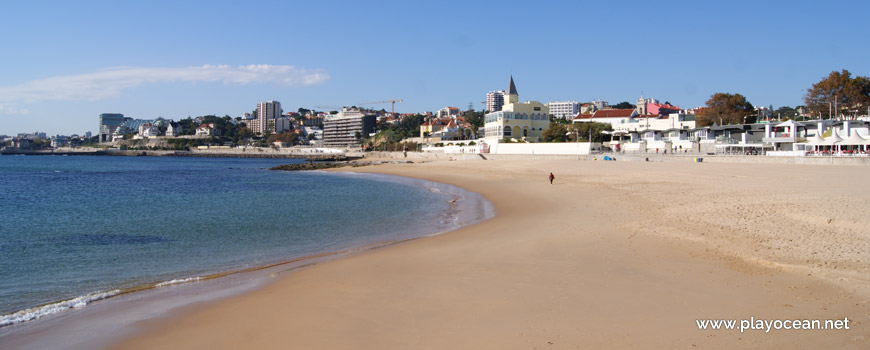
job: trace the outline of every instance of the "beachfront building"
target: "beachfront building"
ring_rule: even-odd
[[[504,100],[505,92],[504,90],[498,90],[496,91],[491,91],[487,93],[486,100],[486,109],[490,112],[501,111],[504,104]]]
[[[546,104],[549,109],[549,114],[556,118],[571,120],[575,116],[579,114],[580,112],[581,103],[576,101],[551,101]]]
[[[537,141],[541,138],[543,131],[549,128],[549,110],[547,106],[537,101],[519,102],[517,89],[511,75],[507,92],[505,96],[505,102],[500,111],[489,113],[485,115],[484,137],[489,142],[496,142],[506,139],[511,139],[531,141]]]
[[[323,145],[327,147],[360,147],[359,139],[373,132],[376,125],[377,116],[372,114],[367,114],[357,108],[351,108],[343,107],[338,114],[326,117],[323,122]]]
[[[695,115],[683,113],[657,114],[639,114],[636,109],[601,109],[592,114],[579,114],[573,119],[573,123],[596,122],[610,124],[614,131],[622,131],[629,132],[650,129],[658,130],[679,129],[691,129],[696,126]]]

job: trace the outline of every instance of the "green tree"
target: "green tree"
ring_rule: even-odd
[[[571,141],[576,141],[574,137],[579,136],[581,141],[586,142],[597,142],[610,141],[610,136],[602,132],[607,131],[613,131],[612,125],[608,123],[590,122],[574,123],[570,128],[569,131],[572,135],[568,136]]]
[[[708,126],[715,123],[719,125],[736,124],[742,124],[746,116],[746,122],[754,122],[756,118],[754,108],[746,99],[743,95],[739,94],[721,93],[715,93],[706,103],[706,108],[697,117],[696,121],[698,126]]]
[[[828,76],[812,86],[808,91],[804,99],[809,111],[812,115],[827,115],[835,105],[837,110],[833,112],[837,115],[844,114],[848,115],[854,112],[860,112],[870,106],[870,78],[862,76],[852,78],[850,72],[845,69],[840,72],[835,71],[831,72]]]
[[[790,119],[795,119],[798,114],[798,113],[794,108],[787,106],[783,106],[773,111],[773,112],[776,117],[783,120]]]
[[[555,122],[551,122],[549,128],[542,133],[542,142],[566,142],[567,138],[565,133],[568,133],[568,127],[564,124],[560,124]]]
[[[633,109],[637,106],[626,101],[624,101],[612,106],[615,109]]]
[[[471,130],[477,135],[479,128],[483,127],[485,123],[485,111],[476,111],[472,109],[467,110],[463,113],[465,118],[471,125]]]

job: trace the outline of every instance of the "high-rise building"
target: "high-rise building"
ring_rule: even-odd
[[[99,142],[108,142],[112,140],[112,134],[116,131],[118,127],[125,123],[125,118],[123,114],[111,113],[104,113],[99,115]]]
[[[505,90],[498,90],[496,91],[491,91],[487,93],[486,106],[488,112],[501,111],[505,101],[504,102]]]
[[[548,102],[547,105],[549,109],[549,113],[556,118],[567,119],[573,119],[573,117],[580,113],[581,103],[576,101],[555,101],[551,102]]]
[[[283,111],[280,102],[272,100],[269,101],[257,103],[257,115],[256,119],[252,120],[248,126],[254,134],[263,134],[267,131],[271,132],[275,132],[275,119],[283,115]]]

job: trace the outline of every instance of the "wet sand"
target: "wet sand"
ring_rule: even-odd
[[[495,204],[496,218],[462,229],[320,264],[288,274],[261,289],[216,302],[197,305],[175,312],[172,316],[140,323],[138,334],[115,346],[120,349],[189,348],[409,349],[688,348],[776,347],[781,348],[865,348],[870,344],[868,274],[870,236],[868,168],[800,165],[570,161],[442,161],[420,164],[403,164],[351,169],[421,178],[456,185],[481,194]],[[698,330],[696,319],[750,319],[850,319],[850,330],[746,330]],[[551,171],[557,176],[553,186],[546,179]]]

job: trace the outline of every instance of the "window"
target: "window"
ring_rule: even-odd
[[[511,128],[509,126],[505,126],[504,129],[504,135],[505,137],[509,137],[512,136]]]

